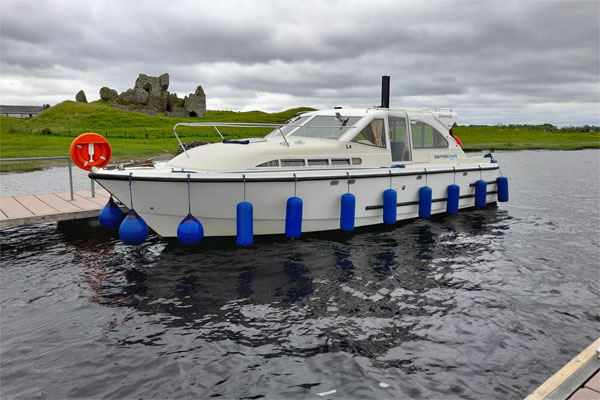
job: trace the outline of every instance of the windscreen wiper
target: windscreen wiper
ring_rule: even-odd
[[[349,117],[348,117],[344,119],[339,112],[336,112],[336,117],[340,122],[342,126],[345,126],[349,120]]]

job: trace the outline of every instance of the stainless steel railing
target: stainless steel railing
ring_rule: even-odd
[[[70,190],[70,198],[72,202],[74,199],[73,181],[72,170],[72,162],[69,156],[50,156],[48,157],[37,157],[15,158],[0,158],[0,162],[9,162],[28,161],[47,160],[66,159],[68,162],[69,182]],[[90,178],[91,184],[91,193],[92,197],[95,197],[95,189],[94,180]]]

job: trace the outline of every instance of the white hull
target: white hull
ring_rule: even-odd
[[[497,202],[495,179],[500,175],[497,164],[481,164],[420,166],[408,165],[404,168],[381,168],[318,170],[296,172],[296,179],[293,171],[236,173],[190,173],[191,213],[203,224],[205,236],[236,236],[236,205],[244,200],[253,204],[254,235],[285,234],[286,200],[295,195],[303,200],[302,233],[340,229],[341,196],[349,191],[356,196],[355,227],[383,224],[383,192],[391,187],[398,193],[397,221],[418,217],[418,190],[426,185],[432,188],[431,214],[446,212],[447,186],[454,183],[460,186],[460,208],[474,207],[475,181],[482,179],[488,182],[487,203]],[[127,206],[131,205],[128,176],[132,174],[133,207],[155,232],[164,237],[176,237],[178,225],[188,212],[188,192],[187,173],[153,169],[132,169],[125,171],[99,171],[91,175],[96,181]],[[390,171],[392,175],[390,186]]]

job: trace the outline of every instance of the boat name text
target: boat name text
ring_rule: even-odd
[[[455,154],[436,154],[435,156],[434,154],[434,159],[438,159],[445,158],[443,159],[453,158],[457,158],[459,157]]]

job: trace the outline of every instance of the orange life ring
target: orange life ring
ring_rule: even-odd
[[[452,136],[459,146],[462,147],[463,145],[462,141],[457,137],[459,136],[453,135]]]
[[[89,171],[94,167],[102,168],[108,164],[112,155],[112,151],[109,143],[107,139],[96,133],[83,133],[73,140],[70,147],[70,156],[74,163],[80,168]]]

